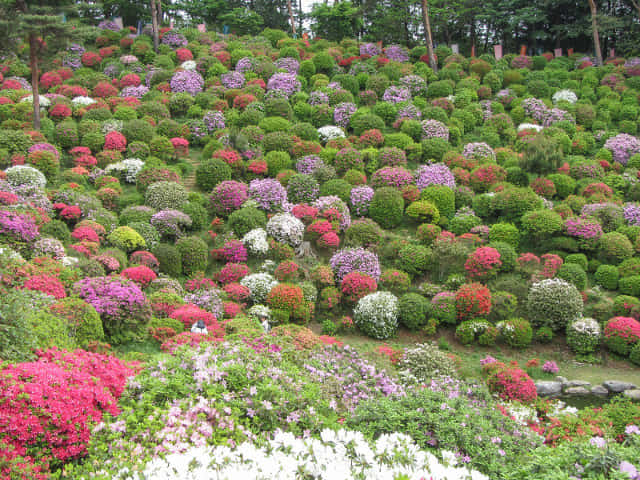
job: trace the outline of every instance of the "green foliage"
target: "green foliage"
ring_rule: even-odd
[[[400,323],[410,330],[417,331],[427,323],[427,319],[431,312],[431,305],[429,301],[421,295],[414,293],[408,293],[399,297],[399,319]]]
[[[180,238],[176,243],[176,248],[180,255],[183,273],[188,276],[198,272],[204,272],[207,266],[209,253],[208,251],[207,244],[199,237],[192,236]]]
[[[196,170],[196,183],[200,189],[206,192],[210,192],[217,184],[223,181],[231,180],[232,174],[231,167],[221,160],[216,158],[210,158],[202,161]]]
[[[387,229],[397,227],[402,220],[404,208],[404,201],[400,192],[396,189],[392,187],[383,187],[376,190],[369,206],[369,216],[382,227]]]

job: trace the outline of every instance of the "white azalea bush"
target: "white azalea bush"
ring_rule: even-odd
[[[72,99],[71,102],[74,106],[87,106],[97,102],[93,98],[86,96],[79,96]]]
[[[281,213],[273,216],[268,222],[266,226],[266,230],[269,235],[278,241],[296,247],[302,243],[305,227],[303,222],[290,213]]]
[[[540,132],[545,127],[536,124],[526,123],[522,123],[517,127],[517,131],[519,132],[525,130],[535,130],[536,132]]]
[[[267,238],[267,232],[262,228],[257,228],[252,230],[245,234],[241,240],[244,245],[249,253],[253,255],[260,256],[266,255],[269,250],[269,246]]]
[[[48,98],[41,95],[39,95],[39,104],[41,108],[45,108],[50,106],[51,102]],[[21,99],[20,100],[21,103],[33,103],[33,98],[34,98],[32,94],[26,96]]]
[[[374,292],[364,297],[359,300],[354,311],[354,320],[359,329],[364,333],[374,338],[381,339],[385,339],[394,335],[398,327],[398,316],[399,310],[397,297],[389,292]]]
[[[122,177],[126,183],[135,184],[137,176],[144,166],[144,161],[137,158],[130,158],[108,165],[105,169],[105,173]]]
[[[576,287],[572,284],[558,278],[552,279],[545,279],[532,285],[527,296],[527,308],[530,321],[534,327],[547,326],[556,331],[565,329],[567,325],[583,315],[583,299]]]
[[[180,69],[181,68],[185,70],[195,70],[197,66],[196,61],[192,60],[187,60],[180,65]]]
[[[277,281],[273,275],[266,273],[257,273],[246,276],[239,282],[251,291],[251,300],[255,303],[261,303],[265,301],[272,288],[278,284]]]
[[[567,326],[567,343],[571,350],[578,354],[590,354],[594,352],[599,345],[601,340],[601,328],[599,323],[593,318],[584,317],[574,321]]]
[[[140,480],[198,480],[205,479],[228,480],[295,480],[304,479],[327,480],[419,480],[425,478],[433,480],[488,480],[487,476],[456,464],[455,454],[443,451],[445,460],[441,461],[430,453],[421,450],[409,436],[399,433],[381,435],[375,442],[368,442],[361,433],[347,430],[326,430],[322,431],[319,439],[313,438],[298,439],[290,433],[276,431],[274,438],[261,447],[247,441],[234,449],[223,446],[211,448],[193,448],[182,454],[175,454],[155,459],[147,464],[143,472],[136,477]]]
[[[331,140],[342,138],[347,138],[344,132],[341,128],[337,126],[328,125],[319,128],[318,133],[322,142],[325,143]]]
[[[560,101],[564,101],[568,102],[572,104],[576,103],[578,99],[577,95],[573,91],[566,89],[557,91],[552,97],[552,100],[555,105]]]
[[[36,168],[26,165],[16,165],[5,170],[6,175],[6,179],[13,187],[24,186],[32,186],[43,190],[47,183],[45,175]]]

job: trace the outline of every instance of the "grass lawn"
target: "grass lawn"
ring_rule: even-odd
[[[564,338],[558,337],[549,345],[535,344],[525,350],[515,350],[508,347],[498,345],[493,347],[472,346],[466,347],[457,342],[454,337],[454,329],[440,329],[435,336],[430,337],[418,332],[411,332],[401,329],[395,338],[384,341],[376,340],[356,333],[336,336],[342,341],[357,348],[362,352],[372,356],[382,357],[375,353],[379,346],[388,345],[394,348],[404,348],[415,344],[433,341],[438,342],[447,342],[450,348],[450,352],[456,354],[460,359],[460,371],[463,376],[471,378],[480,376],[480,360],[488,355],[506,363],[515,359],[523,369],[527,361],[533,358],[538,358],[541,366],[547,360],[555,361],[560,369],[558,374],[570,380],[583,380],[595,385],[607,380],[627,381],[640,386],[640,368],[627,361],[614,358],[609,355],[603,358],[601,364],[585,364],[577,362],[567,347]],[[552,380],[557,375],[545,374],[534,370],[531,375],[535,378]],[[313,322],[310,327],[315,333],[320,333],[321,325]]]

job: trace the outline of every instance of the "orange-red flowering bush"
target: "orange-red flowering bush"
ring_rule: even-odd
[[[469,283],[461,286],[455,294],[457,316],[459,320],[466,320],[487,315],[491,309],[491,294],[488,288],[481,284],[477,283]]]

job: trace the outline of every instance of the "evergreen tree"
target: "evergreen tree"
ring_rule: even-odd
[[[33,100],[33,127],[39,131],[40,125],[39,87],[40,67],[44,60],[47,49],[54,51],[58,48],[63,48],[66,43],[73,35],[73,26],[66,22],[66,16],[77,13],[77,2],[65,0],[0,0],[0,50],[7,52],[15,52],[19,44],[26,41],[29,48],[29,64],[31,72],[31,77]]]

